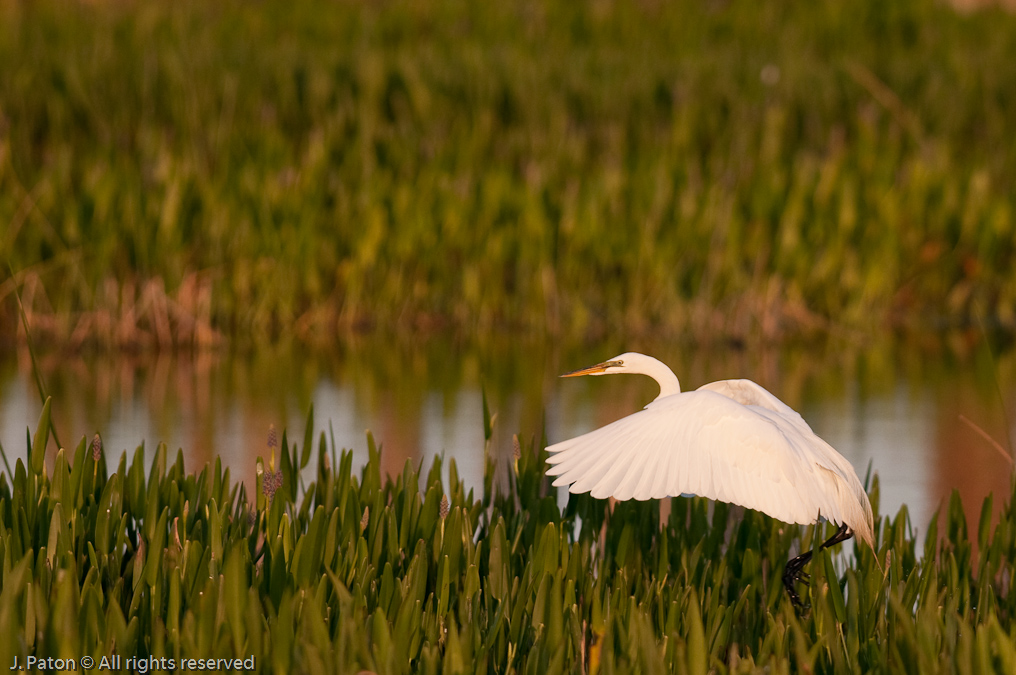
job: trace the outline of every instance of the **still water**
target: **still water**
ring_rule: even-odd
[[[975,527],[985,495],[995,492],[995,511],[1010,494],[1011,465],[1007,455],[1013,430],[1005,412],[1016,410],[1016,360],[1011,353],[993,354],[975,339],[920,345],[829,344],[747,348],[727,345],[708,348],[645,344],[591,344],[563,350],[545,342],[495,341],[465,344],[452,339],[411,341],[376,337],[345,342],[326,354],[287,346],[243,354],[216,352],[190,357],[171,355],[39,355],[40,371],[54,400],[53,413],[60,439],[68,446],[99,431],[110,463],[143,442],[150,451],[162,440],[174,451],[180,447],[191,470],[220,456],[235,477],[252,482],[256,456],[267,454],[266,439],[270,424],[302,440],[308,408],[314,404],[316,433],[325,432],[341,447],[353,449],[355,465],[366,461],[366,429],[382,444],[385,469],[400,472],[408,458],[427,467],[436,454],[454,458],[467,487],[482,487],[483,457],[482,391],[497,414],[492,452],[505,457],[512,449],[512,436],[554,442],[588,431],[639,409],[656,395],[656,385],[644,377],[626,376],[559,380],[557,374],[601,361],[628,349],[654,354],[673,367],[686,390],[717,379],[745,377],[758,381],[800,412],[814,429],[852,462],[863,481],[869,465],[881,482],[881,513],[895,514],[905,504],[919,533],[955,488],[963,500],[969,523]],[[27,349],[0,352],[0,440],[11,462],[26,455],[25,428],[34,430],[41,408]]]

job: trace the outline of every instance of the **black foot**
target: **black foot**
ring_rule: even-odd
[[[804,604],[795,587],[798,582],[803,583],[806,587],[811,576],[803,571],[803,567],[810,561],[813,555],[812,551],[808,551],[790,560],[787,564],[782,578],[786,590],[794,607],[799,610],[807,610],[810,606]],[[824,549],[851,538],[853,534],[846,525],[841,525],[838,531],[821,545],[819,549]]]
[[[800,582],[807,586],[810,575],[803,571],[803,566],[811,560],[813,552],[809,551],[794,558],[787,563],[782,579],[786,590],[791,601],[795,608],[800,610],[809,608],[803,602],[795,587],[796,583]]]

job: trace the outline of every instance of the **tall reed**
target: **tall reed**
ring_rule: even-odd
[[[992,498],[986,500],[977,530],[971,538],[957,497],[930,524],[919,548],[905,507],[893,517],[877,515],[875,551],[854,546],[852,558],[821,552],[811,564],[810,611],[800,616],[787,599],[778,575],[791,552],[820,542],[832,528],[789,526],[759,514],[696,498],[672,498],[665,518],[656,502],[614,504],[573,495],[562,511],[544,473],[545,451],[521,442],[507,482],[499,489],[492,458],[482,494],[466,493],[452,460],[444,483],[441,458],[420,470],[409,462],[398,476],[381,476],[378,448],[368,434],[369,463],[357,472],[351,455],[316,434],[312,412],[300,446],[273,433],[252,494],[218,463],[193,474],[161,444],[156,448],[147,472],[144,446],[108,465],[99,437],[47,462],[49,402],[23,462],[0,477],[0,664],[36,658],[131,657],[166,659],[253,658],[262,672],[488,673],[618,672],[733,673],[794,672],[1011,672],[1016,666],[1012,588],[1016,515],[1010,495],[995,526],[991,524]],[[877,477],[870,494],[878,512]]]

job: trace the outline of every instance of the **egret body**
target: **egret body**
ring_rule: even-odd
[[[743,379],[714,382],[684,393],[672,369],[653,357],[630,351],[594,366],[567,373],[561,377],[623,373],[649,375],[660,385],[660,394],[642,410],[586,434],[549,446],[548,474],[555,477],[554,486],[568,486],[571,493],[589,492],[593,497],[638,500],[693,494],[758,510],[786,523],[812,524],[823,518],[840,525],[839,532],[823,544],[824,548],[854,536],[873,546],[873,517],[869,499],[851,464],[816,434],[798,413],[753,381]],[[810,550],[787,563],[783,579],[794,605],[801,605],[793,584],[804,575],[801,569],[812,557]]]

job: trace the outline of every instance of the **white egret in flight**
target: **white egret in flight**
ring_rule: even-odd
[[[569,486],[570,493],[590,493],[594,498],[645,499],[693,494],[758,510],[786,523],[812,524],[821,517],[840,525],[839,531],[820,546],[825,548],[855,536],[873,546],[873,517],[869,499],[851,464],[814,432],[798,413],[758,384],[747,379],[716,381],[684,394],[672,369],[653,357],[630,351],[594,366],[567,373],[561,377],[624,373],[648,375],[660,385],[660,395],[642,410],[586,434],[549,446],[548,475],[557,476],[553,486]],[[793,584],[807,575],[801,569],[813,557],[810,550],[787,562],[782,580],[794,605],[802,605]]]

